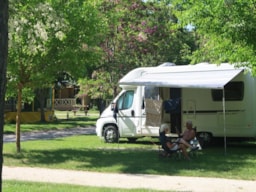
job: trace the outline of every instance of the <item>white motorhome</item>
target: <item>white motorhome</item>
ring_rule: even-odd
[[[228,64],[221,64],[219,65],[204,63],[194,65],[173,66],[159,67],[147,67],[137,68],[131,71],[119,81],[122,91],[102,113],[96,124],[96,132],[98,136],[104,138],[106,142],[117,142],[119,138],[127,138],[132,141],[144,136],[150,136],[154,137],[159,135],[159,128],[162,123],[169,123],[171,128],[171,133],[175,134],[177,129],[181,132],[187,120],[192,120],[197,129],[197,134],[207,142],[213,137],[245,137],[256,138],[256,89],[255,78],[247,71],[243,68],[236,68],[232,65]]]

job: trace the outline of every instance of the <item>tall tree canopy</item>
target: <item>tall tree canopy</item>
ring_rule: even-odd
[[[138,0],[118,0],[114,1],[110,0],[103,0],[99,8],[101,13],[103,14],[107,23],[108,27],[105,32],[105,36],[100,45],[104,52],[103,59],[99,61],[97,71],[94,76],[94,81],[90,81],[91,87],[91,95],[97,92],[102,96],[102,87],[104,87],[104,98],[111,98],[117,94],[117,83],[120,78],[133,68],[144,66],[155,66],[165,62],[172,62],[178,64],[186,64],[190,62],[189,58],[194,48],[193,40],[194,38],[193,34],[187,30],[178,29],[174,27],[178,20],[173,12],[173,8],[168,0],[164,1],[150,0],[146,1]]]
[[[113,68],[121,67],[124,72],[139,66],[155,66],[167,61],[176,63],[177,64],[184,64],[188,62],[187,56],[191,51],[190,43],[187,37],[191,34],[187,31],[177,30],[172,28],[177,21],[176,17],[173,13],[173,8],[168,1],[147,1],[135,0],[113,1],[105,0],[101,6],[102,12],[106,14],[109,28],[106,32],[107,36],[102,43],[102,47],[105,52],[106,60],[100,64],[111,64],[112,69]]]
[[[174,5],[178,10],[177,14],[179,18],[179,23],[184,26],[191,25],[194,29],[199,37],[200,41],[199,46],[199,50],[195,51],[193,55],[193,63],[204,61],[221,63],[219,62],[228,62],[235,63],[238,65],[245,65],[251,68],[254,74],[256,74],[256,21],[256,17],[255,13],[256,9],[256,2],[253,0],[206,0],[202,1],[194,0],[174,0]]]

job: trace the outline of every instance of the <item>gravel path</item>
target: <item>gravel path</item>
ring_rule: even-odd
[[[251,192],[256,190],[256,181],[234,180],[229,179],[211,178],[190,177],[170,176],[135,174],[125,174],[103,173],[81,171],[46,169],[47,168],[17,167],[11,167],[3,166],[3,172],[2,176],[3,180],[12,180],[35,181],[51,183],[61,183],[78,185],[117,188],[142,188],[168,191],[168,190],[184,192]],[[22,133],[20,141],[42,139],[50,139],[58,137],[65,137],[74,135],[89,134],[95,134],[95,127],[88,127],[84,128],[65,129],[60,131],[42,131],[26,133]],[[4,142],[15,142],[15,135],[12,134],[4,135]]]
[[[61,137],[66,137],[74,135],[81,135],[96,134],[95,129],[95,127],[91,126],[87,127],[81,127],[69,129],[55,130],[40,131],[30,132],[22,132],[21,135],[21,141],[32,140],[47,139],[51,139]],[[16,141],[16,137],[15,134],[4,134],[3,139],[4,142],[14,142]]]

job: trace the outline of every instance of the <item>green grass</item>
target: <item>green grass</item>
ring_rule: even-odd
[[[62,169],[81,170],[102,172],[152,174],[188,176],[213,177],[252,180],[256,180],[256,141],[235,143],[228,142],[227,151],[225,156],[224,151],[223,144],[218,145],[206,148],[199,152],[197,157],[194,157],[190,163],[184,159],[178,160],[171,158],[158,158],[158,139],[146,138],[140,139],[135,143],[128,143],[126,139],[121,139],[118,144],[106,144],[95,135],[84,135],[48,140],[42,140],[21,142],[21,153],[16,153],[16,143],[4,143],[4,147],[3,151],[4,157],[4,165],[13,166],[47,167],[47,168]],[[71,128],[81,126],[95,125],[95,122],[99,115],[97,111],[89,111],[89,115],[85,116],[81,111],[75,116],[69,111],[69,118],[67,121],[67,112],[55,111],[58,121],[48,123],[22,124],[21,131],[27,131],[56,129]],[[4,128],[5,132],[14,132],[15,125],[11,124],[7,124]]]
[[[128,143],[125,139],[121,139],[120,144],[108,144],[103,142],[96,135],[85,135],[83,136],[76,136],[49,140],[29,141],[21,143],[22,152],[17,155],[16,150],[15,143],[4,143],[4,165],[13,166],[20,166],[43,167],[59,169],[85,170],[90,171],[105,172],[151,174],[169,175],[190,176],[211,177],[228,178],[250,180],[256,180],[256,153],[255,149],[256,143],[254,142],[242,144],[228,144],[227,153],[225,156],[223,146],[207,148],[199,152],[197,157],[190,162],[183,159],[179,160],[168,158],[163,159],[158,157],[158,146],[156,145],[157,139],[146,138],[138,140],[136,143]]]
[[[69,192],[117,192],[131,192],[154,192],[157,190],[139,189],[129,189],[109,188],[98,187],[78,186],[73,185],[55,184],[43,183],[35,182],[31,182],[11,181],[3,181],[3,191],[8,192],[12,192],[16,191],[23,192]]]
[[[91,125],[95,126],[95,123],[98,117],[99,117],[99,113],[96,111],[89,111],[88,116],[85,116],[84,112],[80,111],[77,112],[75,116],[72,111],[55,111],[55,114],[57,119],[55,121],[42,123],[31,123],[21,124],[21,132],[37,131],[44,130],[54,130],[67,128],[82,127],[88,126]],[[4,126],[4,133],[15,133],[16,125],[15,123],[6,123]],[[67,115],[68,113],[68,117],[67,119]]]

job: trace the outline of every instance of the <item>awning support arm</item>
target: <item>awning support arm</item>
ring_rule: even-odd
[[[224,86],[222,90],[223,94],[223,101],[222,99],[223,107],[223,120],[224,134],[224,151],[225,149],[224,153],[226,156],[226,150],[227,152],[226,145],[227,147],[226,140],[226,114],[225,99],[225,91]]]

